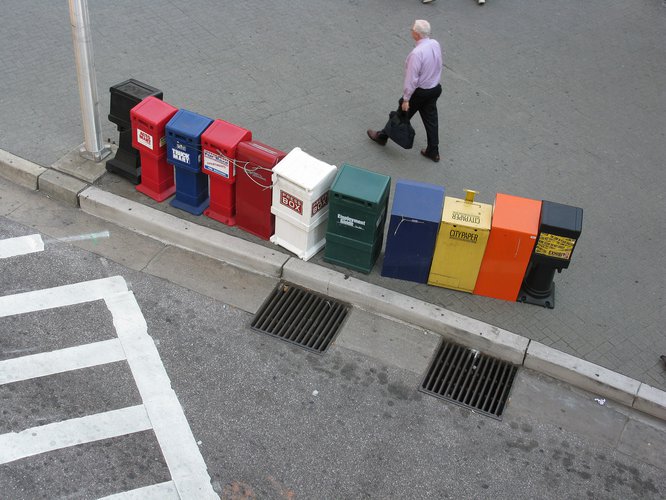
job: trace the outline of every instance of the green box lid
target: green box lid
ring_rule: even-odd
[[[338,193],[344,196],[376,204],[380,203],[388,194],[391,178],[385,175],[372,172],[368,170],[345,163],[341,167],[331,188],[331,193]]]

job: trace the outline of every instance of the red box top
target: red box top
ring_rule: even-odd
[[[178,109],[171,105],[163,101],[152,96],[148,96],[130,110],[130,117],[133,123],[136,121],[148,127],[164,128],[169,120],[174,116]]]
[[[248,162],[255,165],[266,168],[271,168],[277,164],[282,159],[286,156],[285,152],[256,141],[245,141],[238,144],[236,154],[236,160],[243,162]]]
[[[242,141],[248,141],[252,139],[252,133],[248,130],[242,128],[238,126],[219,119],[217,119],[201,134],[201,139],[202,149],[208,149],[216,153],[218,149],[225,156],[232,159],[235,159],[237,145]]]
[[[538,234],[541,208],[542,202],[539,200],[534,200],[501,193],[497,193],[496,196],[492,218],[491,229],[499,228],[535,236]]]

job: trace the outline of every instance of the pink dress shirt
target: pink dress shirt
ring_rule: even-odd
[[[405,62],[405,75],[403,89],[403,100],[409,101],[416,88],[430,89],[436,86],[440,81],[442,69],[442,53],[440,45],[437,41],[429,38],[422,38],[416,42],[416,46],[409,54]]]

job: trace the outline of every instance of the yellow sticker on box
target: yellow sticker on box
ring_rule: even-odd
[[[566,260],[570,260],[573,249],[577,239],[546,233],[541,233],[537,242],[535,250],[535,253],[547,256]]]

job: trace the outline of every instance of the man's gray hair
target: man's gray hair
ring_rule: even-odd
[[[425,20],[415,20],[412,29],[419,34],[424,37],[430,37],[431,31],[430,23]]]

